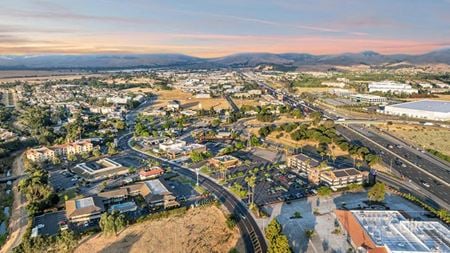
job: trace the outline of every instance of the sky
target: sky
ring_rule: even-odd
[[[6,55],[43,54],[130,53],[178,53],[201,57],[217,57],[231,54],[249,52],[333,54],[371,50],[386,54],[404,53],[418,54],[450,46],[450,0],[177,0],[33,0],[1,0],[0,15],[0,54]]]

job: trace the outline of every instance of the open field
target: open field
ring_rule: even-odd
[[[186,214],[181,217],[170,217],[159,220],[149,221],[133,225],[124,230],[116,237],[105,237],[100,234],[95,236],[84,242],[74,251],[78,253],[94,252],[113,253],[127,252],[131,253],[152,252],[169,252],[173,253],[180,252],[226,252],[235,247],[238,242],[240,235],[238,228],[231,230],[225,224],[226,219],[220,208],[213,206],[188,210]]]
[[[389,131],[389,133],[407,141],[408,142],[426,149],[428,148],[436,150],[447,155],[450,155],[450,129],[438,127],[431,126],[411,125],[397,124],[389,126],[385,125],[380,127],[385,130]]]
[[[311,140],[302,140],[296,141],[291,139],[290,134],[290,133],[282,132],[278,132],[274,131],[267,136],[266,139],[279,144],[285,145],[296,148],[303,147],[307,146],[318,147],[319,143],[319,142]],[[348,155],[348,152],[341,150],[338,146],[330,144],[329,147],[332,152],[332,155],[336,157],[339,156],[344,156]],[[258,132],[259,128],[252,128],[248,130],[251,132],[249,133],[251,133],[258,136]],[[282,133],[282,135],[277,138],[277,135],[279,135]]]
[[[178,100],[181,104],[184,109],[188,109],[197,110],[201,108],[204,109],[209,109],[212,107],[215,109],[229,109],[230,107],[226,99],[222,98],[196,98],[191,94],[177,89],[169,90],[160,90],[148,88],[132,88],[125,91],[136,92],[151,92],[157,95],[157,100],[153,103],[153,108],[158,108],[165,107],[169,101]]]
[[[256,106],[260,105],[260,102],[256,100],[252,99],[245,99],[233,98],[234,103],[239,107],[244,106],[242,105]]]
[[[435,98],[408,98],[405,100],[411,101],[415,101],[427,99],[428,100],[439,100],[450,101],[450,95],[436,94],[438,96]]]
[[[306,92],[316,93],[321,92],[326,92],[334,88],[330,87],[295,87],[295,92],[296,94],[300,94]]]

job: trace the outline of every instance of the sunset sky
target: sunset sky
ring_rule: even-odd
[[[68,54],[95,53],[179,53],[203,57],[213,57],[242,52],[265,52],[278,53],[291,52],[321,54],[329,54],[372,50],[382,53],[421,53],[450,46],[450,0],[235,0],[181,0],[177,1],[165,0],[55,0],[51,1],[37,0],[2,0],[0,8],[0,54],[45,54],[49,53]]]

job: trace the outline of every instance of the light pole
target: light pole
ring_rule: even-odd
[[[197,176],[196,180],[197,178],[196,185],[197,186],[199,186],[199,172],[200,168],[197,168],[195,169],[196,173],[196,178]]]

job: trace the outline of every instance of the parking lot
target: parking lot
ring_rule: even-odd
[[[71,188],[76,186],[78,181],[79,180],[75,177],[71,173],[66,170],[55,170],[49,172],[49,180],[51,185],[52,185],[56,192],[60,192]]]
[[[303,198],[311,194],[312,189],[307,184],[307,179],[300,176],[290,171],[283,165],[275,165],[261,156],[265,154],[272,156],[268,159],[272,159],[276,157],[276,153],[269,151],[259,150],[256,152],[253,150],[249,152],[241,151],[234,152],[231,154],[241,160],[241,165],[231,168],[227,172],[227,179],[225,184],[227,187],[231,187],[235,184],[241,185],[243,189],[247,189],[246,177],[253,174],[257,177],[254,195],[254,200],[257,205],[263,205]],[[210,175],[217,179],[221,179],[222,176],[220,172],[216,170]]]
[[[59,211],[57,212],[53,212],[44,214],[33,218],[33,227],[38,227],[38,235],[42,235],[53,236],[59,233],[60,229],[60,227],[64,227],[64,224],[67,224],[67,220],[65,211]]]

